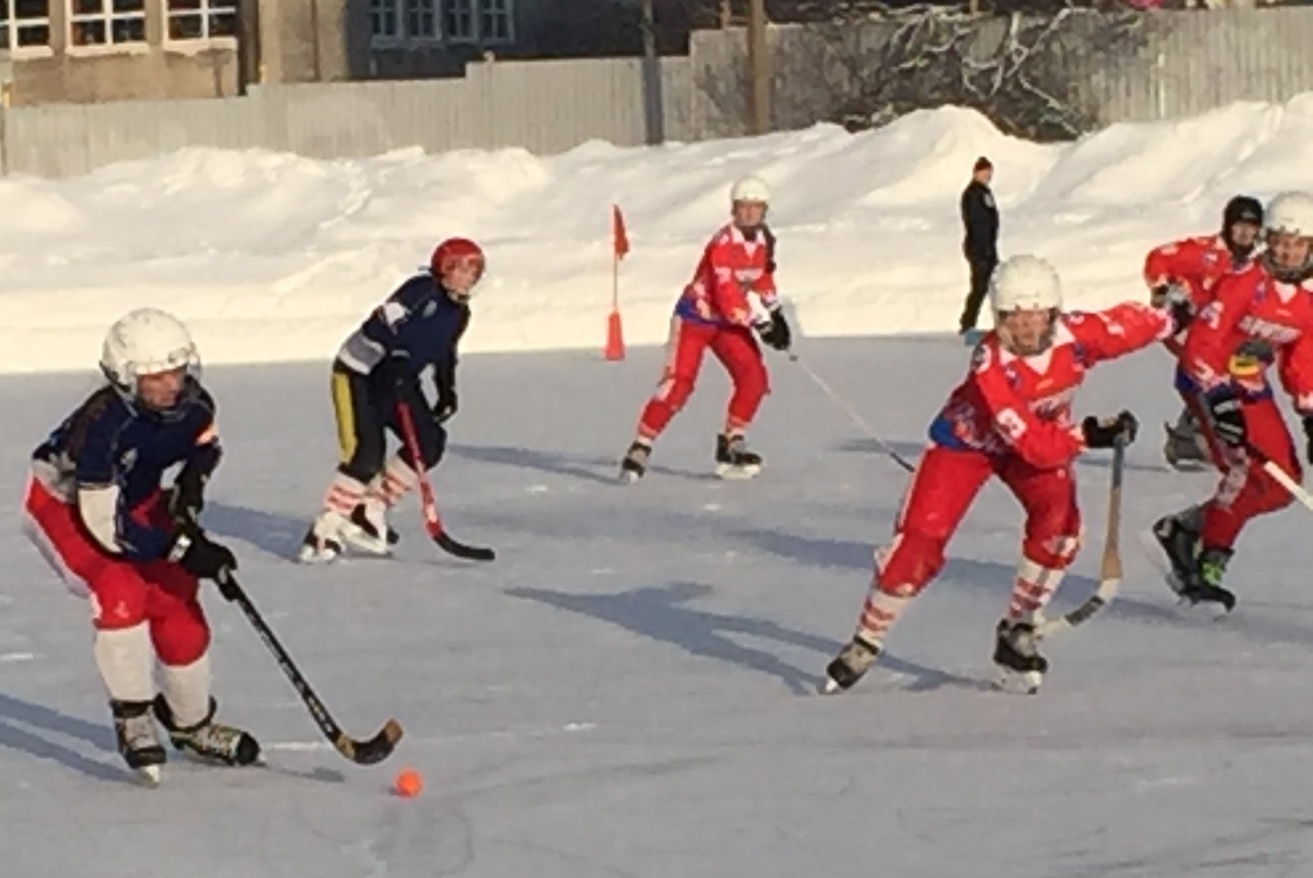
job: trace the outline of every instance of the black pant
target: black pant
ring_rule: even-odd
[[[960,319],[960,332],[965,332],[976,327],[979,313],[988,291],[989,282],[998,261],[995,255],[983,256],[968,254],[967,258],[970,269],[970,287]]]
[[[415,377],[403,384],[398,395],[397,390],[335,363],[332,373],[332,396],[337,424],[340,454],[338,471],[366,485],[384,469],[386,449],[385,428],[402,439],[401,458],[411,467],[420,471],[405,445],[397,409],[398,401],[406,402],[410,410],[424,470],[432,469],[443,456],[447,439],[446,430],[437,423]]]

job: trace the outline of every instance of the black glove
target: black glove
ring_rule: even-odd
[[[1205,400],[1213,421],[1215,433],[1220,441],[1231,447],[1243,447],[1247,440],[1246,422],[1242,404],[1233,387],[1229,385],[1223,385],[1206,395]]]
[[[791,345],[791,334],[790,329],[781,309],[777,307],[770,311],[770,321],[762,320],[753,325],[764,343],[776,350],[783,351],[788,349]]]
[[[1313,415],[1309,415],[1304,417],[1302,421],[1305,434],[1307,439],[1306,454],[1306,459],[1313,465]]]
[[[1188,290],[1178,284],[1162,284],[1153,288],[1151,292],[1150,302],[1151,306],[1167,311],[1173,322],[1173,335],[1177,335],[1187,327],[1193,319],[1194,313],[1193,304]]]
[[[210,579],[219,582],[221,593],[229,600],[234,599],[226,588],[227,578],[222,576],[225,571],[237,569],[237,559],[230,549],[209,539],[201,529],[193,526],[179,528],[168,556],[170,560],[177,563],[190,573],[202,579]]]
[[[1134,441],[1138,432],[1138,419],[1129,411],[1124,410],[1117,415],[1101,418],[1091,415],[1084,419],[1081,426],[1082,433],[1086,446],[1090,448],[1112,448],[1119,437],[1126,446]]]
[[[432,411],[435,422],[440,425],[450,419],[458,411],[458,397],[456,391],[452,388],[444,388],[439,390],[438,397]]]
[[[204,507],[203,493],[208,477],[197,468],[192,466],[184,466],[166,495],[166,507],[169,515],[176,526],[198,526],[200,514]]]

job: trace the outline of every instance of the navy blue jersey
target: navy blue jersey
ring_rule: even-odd
[[[364,321],[360,328],[345,341],[338,354],[338,360],[352,371],[368,375],[383,361],[392,358],[404,359],[415,376],[432,365],[439,388],[453,386],[457,343],[468,325],[470,310],[467,304],[457,302],[438,284],[430,273],[425,272],[408,279]]]
[[[161,488],[164,472],[180,463],[208,476],[218,464],[221,451],[215,424],[215,406],[212,397],[191,377],[177,405],[164,413],[130,402],[112,387],[99,389],[62,422],[32,456],[47,466],[38,472],[48,486],[68,503],[78,505],[89,532],[106,550],[140,562],[166,557],[174,535],[131,513]]]

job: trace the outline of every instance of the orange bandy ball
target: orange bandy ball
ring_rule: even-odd
[[[397,776],[394,782],[394,789],[397,794],[404,797],[416,797],[423,789],[423,779],[417,770],[407,768],[401,771]]]

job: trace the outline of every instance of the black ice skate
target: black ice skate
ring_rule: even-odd
[[[1034,624],[1004,619],[998,623],[996,631],[996,645],[993,657],[998,673],[994,687],[1002,691],[1023,694],[1034,694],[1038,691],[1049,665],[1047,660],[1038,653]]]
[[[719,434],[717,438],[716,455],[716,473],[719,477],[729,479],[744,479],[756,476],[761,470],[763,463],[761,455],[748,449],[744,437],[740,435]]]
[[[116,733],[118,750],[128,766],[153,785],[161,780],[161,767],[166,761],[166,752],[159,739],[149,701],[131,702],[111,700],[110,704]]]
[[[1227,564],[1232,556],[1232,550],[1221,548],[1205,548],[1198,557],[1193,575],[1187,585],[1180,592],[1182,598],[1193,604],[1204,602],[1220,603],[1228,613],[1235,607],[1236,599],[1234,593],[1222,586]]]
[[[1182,599],[1192,604],[1211,602],[1221,604],[1228,613],[1233,609],[1236,601],[1235,595],[1221,585],[1231,551],[1223,549],[1203,549],[1197,532],[1188,526],[1177,516],[1165,516],[1154,524],[1153,533],[1168,558],[1171,569],[1168,583]]]
[[[1199,470],[1209,463],[1208,449],[1197,422],[1188,409],[1182,411],[1176,425],[1164,424],[1166,435],[1163,452],[1168,464],[1177,470]]]
[[[241,729],[214,722],[213,718],[217,708],[217,701],[211,697],[207,715],[202,721],[190,727],[182,728],[176,725],[166,698],[161,694],[154,700],[154,710],[160,722],[167,729],[172,743],[175,748],[201,758],[232,766],[246,766],[254,763],[260,758],[260,747],[254,737]]]
[[[651,447],[643,442],[635,440],[629,447],[621,463],[620,477],[622,481],[635,482],[643,477],[646,473],[651,452]]]
[[[874,663],[878,657],[880,651],[879,647],[859,637],[854,637],[829,664],[826,669],[826,677],[821,686],[821,694],[829,694],[842,690],[847,690],[857,682]]]

